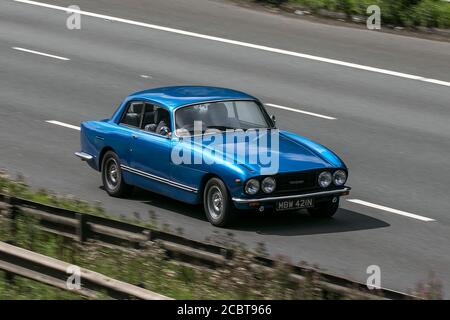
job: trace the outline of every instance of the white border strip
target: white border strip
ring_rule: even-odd
[[[306,59],[357,69],[372,72],[408,79],[450,87],[450,82],[409,74],[378,68],[358,64],[317,56],[291,51],[260,45],[202,34],[183,30],[177,29],[151,24],[126,19],[75,9],[71,9],[67,7],[58,6],[40,2],[27,0],[13,0],[16,2],[67,12],[65,13],[76,13],[87,16],[143,27],[182,35],[209,40],[224,43],[275,53]]]
[[[319,114],[306,111],[292,108],[274,104],[269,103],[265,103],[265,105],[271,107],[286,110],[290,111],[304,114],[308,115],[325,119],[330,120],[336,120],[337,118],[332,117]]]
[[[76,126],[69,124],[54,120],[46,120],[45,122],[56,125],[72,129],[80,131],[82,129],[78,126]]]
[[[23,48],[19,47],[12,47],[12,49],[19,51],[30,53],[43,56],[52,58],[67,61],[68,61],[71,59],[63,57],[49,54],[33,50]]]
[[[375,204],[361,200],[357,199],[347,199],[347,201],[365,206],[389,212],[400,215],[419,220],[426,222],[436,221],[435,220],[430,218],[411,213],[391,208],[388,207]]]

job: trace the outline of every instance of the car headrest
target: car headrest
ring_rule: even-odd
[[[168,111],[164,109],[158,108],[155,112],[155,123],[157,124],[162,121],[163,121],[167,124],[169,124],[169,122]]]
[[[211,103],[209,106],[210,113],[210,118],[213,122],[218,121],[218,123],[222,122],[222,124],[224,120],[228,119],[228,111],[225,104],[221,102],[216,102],[218,103]]]
[[[127,113],[123,122],[124,123],[128,125],[139,127],[140,123],[140,114],[136,113]]]
[[[149,111],[144,113],[143,124],[144,128],[147,124],[151,124],[155,123],[155,112],[153,111]]]

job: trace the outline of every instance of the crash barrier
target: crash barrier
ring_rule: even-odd
[[[9,244],[4,242],[0,242],[0,269],[6,272],[7,278],[11,280],[16,275],[44,283],[65,290],[73,290],[78,294],[87,298],[97,298],[104,294],[111,298],[124,299],[163,300],[168,300],[169,298],[134,285],[130,284],[111,278],[99,273],[83,268],[76,267],[68,263]],[[77,281],[71,281],[70,276],[79,277],[79,285],[77,288]]]
[[[109,218],[69,210],[55,207],[27,200],[0,194],[0,213],[14,222],[18,215],[23,214],[36,217],[42,229],[82,243],[94,240],[98,243],[136,249],[145,248],[147,243],[157,241],[165,251],[168,259],[172,259],[193,265],[199,265],[210,268],[219,268],[233,261],[234,250],[210,243],[191,240],[183,236]],[[308,266],[292,265],[293,273],[289,276],[299,281],[304,281],[309,274],[315,272],[320,278],[319,285],[325,297],[329,294],[341,296],[355,296],[364,299],[415,299],[416,297],[400,292],[384,288],[369,290],[365,284],[319,270]],[[278,262],[267,257],[255,256],[257,263],[250,265],[249,268],[273,268]]]

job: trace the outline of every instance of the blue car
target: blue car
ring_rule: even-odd
[[[81,123],[81,151],[74,153],[94,169],[101,172],[104,188],[109,195],[116,197],[126,197],[135,186],[190,204],[203,204],[206,216],[213,225],[222,227],[230,224],[242,212],[251,210],[262,212],[266,210],[277,211],[307,209],[310,214],[320,217],[331,217],[338,210],[340,197],[349,194],[350,187],[346,186],[348,171],[342,160],[330,150],[306,138],[293,133],[280,130],[276,127],[275,117],[268,114],[263,105],[258,99],[245,93],[229,89],[203,86],[176,86],[151,89],[135,93],[125,99],[111,118],[98,121],[89,121]]]

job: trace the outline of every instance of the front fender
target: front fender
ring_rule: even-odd
[[[192,145],[190,142],[183,144],[183,142],[174,142],[176,144],[172,150],[172,154],[171,158],[172,164],[172,177],[175,181],[189,185],[198,188],[199,199],[201,197],[203,188],[209,178],[216,177],[220,179],[224,182],[232,196],[237,196],[242,194],[243,188],[243,184],[251,173],[246,167],[223,159],[223,155],[213,155],[207,152],[202,151],[201,146]]]

